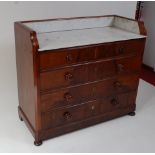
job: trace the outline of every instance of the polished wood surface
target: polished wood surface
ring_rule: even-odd
[[[16,23],[15,26],[15,30],[16,48],[16,55],[17,69],[18,85],[21,87],[18,87],[18,91],[20,107],[21,107],[26,116],[30,121],[34,129],[36,128],[35,115],[34,93],[35,85],[34,87],[33,64],[33,53],[31,52],[33,48],[32,43],[31,45],[30,34],[32,32],[27,29],[24,29],[20,24]]]
[[[82,62],[87,62],[95,59],[95,51],[94,49],[90,47],[91,48],[80,48],[80,50],[78,49],[69,49],[66,51],[67,50],[52,51],[44,52],[40,53],[40,69],[42,70],[54,67],[58,67],[66,65],[74,64]]]
[[[68,66],[76,64],[85,63],[95,60],[109,59],[115,57],[122,56],[126,56],[134,54],[138,52],[141,53],[143,52],[144,40],[145,39],[140,39],[138,40],[131,40],[120,42],[108,43],[97,45],[90,45],[85,47],[75,48],[70,48],[66,50],[67,49],[55,50],[42,52],[38,53],[40,54],[40,70],[43,71],[49,70],[52,68],[59,68],[63,66]]]
[[[139,79],[140,71],[145,42],[145,39],[135,39],[110,43],[106,43],[84,46],[53,50],[38,52],[39,47],[36,32],[28,28],[22,24],[24,22],[16,22],[15,25],[16,52],[19,100],[19,115],[21,119],[25,121],[28,127],[32,133],[35,139],[35,145],[40,145],[43,140],[82,128],[127,114],[135,111],[136,103],[135,105]],[[143,23],[139,22],[139,27],[142,34],[146,33]]]
[[[114,111],[118,109],[123,109],[127,107],[128,105],[133,104],[134,106],[135,102],[135,93],[132,92],[130,93],[116,95],[112,95],[104,99],[92,101],[90,101],[87,103],[82,103],[82,104],[69,107],[60,108],[52,111],[48,112],[42,114],[42,126],[44,129],[48,129],[48,128],[60,126],[64,124],[68,124],[69,123],[86,119],[93,116],[103,114],[101,113],[106,113]],[[134,94],[134,97],[131,96],[133,96]]]
[[[63,87],[86,83],[86,82],[90,82],[100,80],[113,76],[117,74],[125,74],[133,72],[139,72],[139,69],[141,65],[141,57],[139,56],[133,56],[133,57],[117,59],[113,59],[108,61],[103,61],[105,60],[98,62],[96,61],[92,63],[83,64],[76,66],[72,66],[61,69],[57,69],[52,71],[42,72],[40,75],[40,83],[41,91],[47,91],[51,89],[57,89]]]
[[[52,91],[46,92],[41,95],[42,111],[47,111],[50,109],[58,107],[65,106],[80,104],[81,102],[85,102],[91,100],[99,98],[101,98],[115,94],[129,91],[136,90],[138,85],[137,84],[139,77],[137,74],[130,74],[130,76],[127,75],[123,76],[119,76],[110,78],[105,80],[89,83],[77,86],[70,87],[56,90]]]

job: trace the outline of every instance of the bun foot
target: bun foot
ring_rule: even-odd
[[[21,118],[20,108],[18,106],[18,114],[20,121],[23,121],[22,116]]]
[[[20,117],[19,116],[20,121],[22,121],[24,120]]]
[[[131,112],[127,114],[130,116],[135,116],[137,114],[135,112]]]
[[[23,121],[22,117],[19,115],[20,122],[21,121]]]
[[[37,146],[38,146],[42,145],[42,141],[34,141],[34,145]]]

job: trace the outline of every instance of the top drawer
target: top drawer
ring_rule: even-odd
[[[95,51],[96,59],[100,59],[109,58],[115,56],[125,56],[131,54],[131,55],[136,54],[142,54],[142,53],[144,49],[144,40],[127,40],[129,41],[124,41],[112,43],[108,43],[101,46],[96,47]]]
[[[40,53],[40,69],[46,69],[54,67],[59,67],[64,66],[81,62],[85,62],[93,60],[95,57],[95,48],[91,47],[92,48],[87,47],[89,48],[84,48],[70,49],[47,52]]]
[[[40,69],[42,70],[50,68],[58,68],[64,66],[78,63],[87,62],[100,59],[104,59],[119,56],[123,56],[136,53],[142,53],[144,48],[144,40],[142,39],[140,40],[132,40],[117,42],[111,43],[107,43],[100,45],[96,45],[89,47],[85,47],[73,49],[69,49],[53,51],[45,52],[40,53],[39,57],[40,61]]]

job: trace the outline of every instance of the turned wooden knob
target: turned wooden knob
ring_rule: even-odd
[[[65,75],[65,79],[68,80],[72,80],[73,79],[73,75],[70,73],[66,73]]]
[[[123,64],[117,64],[118,71],[121,72],[125,70],[123,69],[125,69]]]
[[[123,85],[118,81],[116,81],[115,83],[114,81],[114,86],[119,88]]]
[[[119,104],[118,100],[114,98],[111,100],[111,104],[114,105],[114,106]]]
[[[64,116],[66,120],[70,120],[72,117],[71,113],[67,112],[66,113],[65,111]]]
[[[94,110],[95,109],[95,105],[92,105],[91,108],[91,110]]]
[[[72,62],[73,58],[71,54],[68,54],[66,57],[66,61],[68,62]]]
[[[65,92],[64,97],[67,102],[71,102],[73,98],[72,97],[70,93],[66,93]]]

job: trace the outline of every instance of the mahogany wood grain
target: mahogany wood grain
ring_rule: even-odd
[[[74,64],[82,62],[87,62],[95,59],[95,52],[94,48],[81,48],[79,49],[71,49],[55,51],[42,52],[38,53],[40,54],[40,69],[42,70],[54,67],[60,67],[66,65]]]
[[[81,63],[99,60],[121,56],[125,56],[134,54],[138,52],[139,53],[143,53],[144,39],[140,39],[138,40],[129,40],[121,42],[120,41],[112,43],[106,43],[98,45],[91,45],[78,48],[61,49],[53,50],[39,53],[40,63],[40,70],[42,71],[46,70],[45,71],[52,68],[59,68],[63,66],[68,66],[76,64]]]
[[[101,105],[100,107],[101,113],[106,113],[110,112],[115,111],[118,109],[122,109],[126,108],[131,105],[134,105],[135,104],[135,100],[136,92],[128,92],[130,93],[126,93],[117,95],[110,96],[105,99],[101,101]],[[133,96],[135,97],[130,97]]]
[[[78,121],[83,120],[89,117],[91,117],[95,115],[99,115],[103,113],[106,113],[114,111],[118,109],[123,109],[129,106],[129,105],[133,105],[135,104],[134,98],[131,98],[130,96],[130,92],[128,93],[116,95],[113,95],[105,99],[91,101],[82,104],[69,107],[61,108],[57,110],[49,111],[51,112],[42,113],[42,126],[45,130],[46,129],[53,127],[62,126],[63,124],[67,124],[69,123]]]
[[[111,57],[120,56],[125,56],[134,54],[138,52],[138,53],[142,53],[143,52],[144,40],[142,39],[138,39],[140,40],[129,40],[121,42],[107,43],[103,45],[99,46],[96,47],[95,50],[96,59],[103,59]]]
[[[106,113],[100,115],[96,115],[92,117],[87,117],[89,118],[80,121],[74,122],[53,128],[50,128],[46,130],[43,130],[41,134],[40,135],[40,139],[44,140],[58,136],[81,129],[84,127],[92,126],[93,125],[110,120],[127,114],[131,112],[131,111],[135,111],[135,104],[131,106],[129,106],[126,108],[122,109],[118,109],[112,112]]]
[[[98,81],[100,82],[95,82],[78,86],[70,87],[62,89],[59,89],[55,91],[46,93],[41,95],[42,111],[43,112],[49,111],[50,109],[59,107],[66,106],[81,104],[83,102],[90,101],[99,98],[101,98],[109,96],[116,94],[130,91],[135,90],[136,90],[138,86],[137,82],[138,84],[139,75],[135,74],[129,74],[131,75],[120,76],[114,77],[108,80]],[[68,100],[66,98],[67,95],[70,96]]]
[[[19,102],[20,106],[28,119],[33,127],[35,129],[36,129],[35,110],[34,98],[35,94],[34,76],[33,63],[33,47],[30,38],[30,36],[32,32],[28,29],[22,27],[19,23],[15,23],[15,31],[16,49],[16,58],[17,68],[18,88]]]
[[[143,35],[147,35],[146,28],[145,30],[144,22],[142,21],[140,21],[138,22],[139,26],[140,34]]]
[[[41,91],[47,91],[51,89],[57,89],[63,87],[70,86],[78,84],[82,84],[82,83],[94,81],[101,80],[105,78],[113,76],[117,74],[125,74],[133,72],[138,72],[141,65],[141,56],[134,56],[132,57],[119,59],[108,61],[103,61],[96,63],[98,62],[93,63],[89,63],[85,65],[79,65],[75,67],[67,67],[63,69],[59,69],[51,71],[43,72],[40,75],[40,83]]]
[[[56,127],[56,126],[68,123],[72,123],[71,122],[80,120],[84,119],[84,118],[86,107],[81,104],[80,105],[71,107],[65,107],[65,108],[53,111],[52,111],[45,113],[42,114],[42,127],[43,129],[47,129],[51,127]],[[65,115],[68,114],[69,116]]]
[[[16,54],[18,86],[19,104],[19,116],[27,125],[35,139],[35,145],[40,145],[42,141],[50,138],[82,128],[124,115],[135,111],[136,104],[135,106],[137,92],[138,88],[140,68],[141,66],[145,43],[145,39],[136,39],[124,41],[120,41],[111,43],[104,43],[53,50],[39,52],[39,46],[36,32],[24,25],[25,22],[34,22],[34,21],[15,22],[15,32]],[[140,34],[146,35],[146,31],[143,22],[138,22]],[[88,18],[95,18],[93,17],[80,17],[76,18],[71,18],[66,20]],[[36,22],[43,22],[49,20],[37,20]],[[52,20],[63,20],[65,19],[49,19]],[[136,20],[124,18],[130,20],[134,21]]]
[[[24,26],[19,22],[16,22],[14,26],[15,30],[15,35],[16,55],[17,72],[18,86],[18,91],[19,105],[18,109],[19,113],[19,117],[25,121],[29,129],[33,134],[35,141],[39,141],[39,135],[41,128],[41,123],[40,108],[39,104],[40,100],[39,81],[39,64],[38,53],[37,51],[39,47],[38,42],[36,36],[36,32]]]

